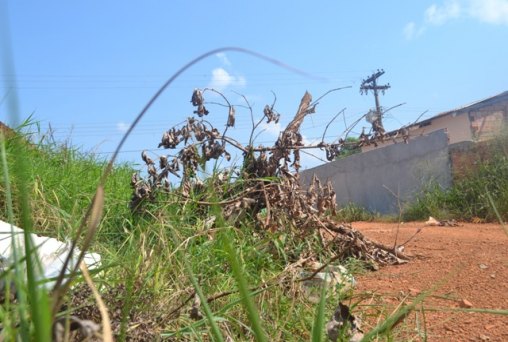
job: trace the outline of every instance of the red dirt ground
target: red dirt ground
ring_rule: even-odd
[[[399,234],[399,243],[406,241],[419,228],[424,228],[406,247],[405,252],[413,257],[409,264],[383,267],[379,271],[357,276],[359,291],[373,292],[373,296],[361,304],[380,304],[391,311],[406,298],[406,304],[420,293],[438,286],[424,301],[425,327],[418,330],[427,332],[427,341],[508,341],[508,316],[479,313],[443,311],[427,311],[430,307],[457,308],[470,306],[474,308],[508,310],[508,238],[500,225],[461,223],[459,227],[425,227],[424,223],[401,223]],[[388,245],[392,245],[397,231],[398,223],[356,222],[351,225],[362,232],[368,237]],[[403,337],[394,337],[397,341],[407,340],[424,341],[415,330],[417,320],[422,324],[422,314],[413,312],[400,326],[404,328]],[[364,324],[365,329],[377,322],[367,318]]]

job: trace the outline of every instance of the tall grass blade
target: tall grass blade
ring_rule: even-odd
[[[49,306],[49,298],[45,288],[37,284],[37,279],[41,272],[40,264],[37,253],[33,251],[34,245],[30,235],[33,225],[31,214],[28,183],[29,183],[29,167],[24,147],[20,137],[17,135],[14,139],[14,145],[13,154],[15,157],[13,170],[17,177],[15,182],[18,192],[18,202],[20,213],[20,222],[23,229],[24,241],[24,252],[26,257],[25,262],[27,279],[28,295],[28,299],[31,311],[31,315],[34,326],[34,333],[37,337],[39,341],[50,341],[51,335],[51,318]]]
[[[30,179],[28,174],[29,166],[26,154],[23,146],[25,143],[18,134],[13,139],[14,146],[13,151],[14,158],[13,171],[16,176],[15,182],[18,194],[18,202],[20,218],[20,224],[24,231],[24,243],[26,259],[25,262],[27,278],[28,297],[28,303],[30,308],[33,325],[33,332],[38,341],[50,341],[51,335],[51,320],[48,295],[43,287],[37,285],[37,278],[40,272],[40,266],[37,254],[32,252],[33,245],[30,235],[32,224],[30,208],[28,183]],[[0,29],[3,55],[2,62],[3,60],[2,71],[7,74],[15,75],[15,68],[11,49],[10,38],[11,38],[8,24],[9,20],[2,15],[1,21],[3,25]],[[7,100],[10,117],[15,126],[19,121],[19,106],[15,84],[15,78],[12,79],[6,88],[12,88]],[[26,326],[22,328],[22,334],[26,336]],[[1,14],[5,14],[5,11],[0,10]],[[18,291],[22,291],[19,287]]]
[[[413,302],[407,305],[400,305],[400,307],[384,321],[380,323],[370,331],[365,334],[361,342],[365,342],[370,341],[377,336],[388,332],[401,322],[415,309],[417,305],[423,302],[430,294],[435,292],[439,288],[445,284],[450,278],[457,274],[462,265],[457,265],[456,267],[427,291],[423,292],[414,299]]]
[[[72,242],[70,250],[64,262],[61,270],[54,287],[53,294],[53,306],[52,313],[54,318],[63,300],[63,296],[68,290],[72,281],[75,276],[96,232],[102,216],[102,212],[104,205],[104,188],[102,184],[99,184],[91,204],[82,220],[75,237]],[[78,241],[86,227],[88,228],[82,243],[82,249],[72,268],[69,276],[66,275],[69,265],[74,254],[73,252],[77,246]]]
[[[318,303],[315,314],[314,321],[312,329],[312,342],[321,342],[323,337],[323,333],[325,324],[325,313],[326,295],[327,289],[326,282],[326,278],[322,285],[319,303]]]
[[[100,295],[91,278],[86,265],[83,263],[81,263],[81,270],[86,281],[91,290],[98,305],[101,316],[102,322],[102,330],[103,328],[102,337],[104,342],[113,342],[113,338],[111,326],[108,311]]]
[[[14,219],[12,196],[11,188],[5,143],[5,138],[2,132],[0,132],[1,155],[4,177],[5,191],[8,219],[11,225]],[[13,229],[11,229],[11,241],[13,248],[13,256],[14,262],[12,267],[14,268],[14,281],[15,287],[19,289],[23,288],[24,279],[23,278],[23,269],[20,261],[21,259]],[[29,339],[29,327],[28,316],[26,311],[27,301],[26,293],[23,291],[18,291],[18,306],[16,307],[19,313],[21,333],[22,338],[26,340]],[[6,279],[6,284],[9,284],[9,279]],[[3,271],[7,273],[9,271],[5,270]],[[6,297],[8,301],[10,297]]]
[[[190,279],[197,294],[201,302],[201,304],[211,330],[213,338],[213,340],[222,342],[224,340],[221,332],[217,324],[217,321],[212,312],[207,302],[207,298],[205,297],[201,288],[188,262],[184,256],[183,260],[184,260],[185,267],[189,275]]]
[[[229,237],[228,231],[222,234],[224,245],[233,273],[241,298],[243,306],[246,310],[249,321],[255,337],[257,341],[268,341],[266,334],[262,326],[260,317],[257,309],[251,297],[250,291],[245,278],[243,274],[241,265],[238,256],[233,248],[230,236]]]
[[[497,218],[506,234],[508,237],[508,227],[504,222],[498,210],[490,193],[487,188],[485,188],[487,197],[488,197],[489,202],[493,209],[495,213]]]
[[[207,299],[204,295],[200,285],[194,274],[191,266],[188,260],[181,250],[178,250],[177,254],[180,260],[182,260],[186,271],[189,278],[201,302],[202,307],[209,326],[211,331],[212,335],[214,341],[223,342],[224,340],[221,332],[217,324],[217,320],[210,308],[208,304]],[[171,235],[176,247],[179,243],[178,238],[171,228]]]

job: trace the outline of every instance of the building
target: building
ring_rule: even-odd
[[[436,184],[445,189],[453,185],[454,180],[466,174],[478,164],[490,158],[489,140],[505,128],[508,121],[508,91],[497,95],[441,114],[395,131],[385,134],[385,142],[375,145],[362,146],[362,152],[343,159],[333,161],[301,172],[301,183],[308,186],[315,175],[323,182],[331,181],[339,206],[354,203],[370,211],[385,214],[399,214],[402,206],[413,201],[430,184]],[[409,143],[394,143],[405,141]]]
[[[440,130],[445,129],[448,135],[450,145],[462,142],[469,141],[477,142],[487,140],[500,133],[508,121],[508,90],[502,93],[473,103],[465,106],[442,113],[427,119],[408,126],[404,128],[410,139],[418,136],[422,136]],[[362,147],[362,152],[373,150],[393,143],[402,141],[401,130],[386,133],[386,142],[378,145],[379,146],[370,145]]]

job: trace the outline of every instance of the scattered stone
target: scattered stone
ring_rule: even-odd
[[[487,269],[488,267],[488,266],[482,263],[480,265],[479,263],[479,268],[483,270]]]
[[[460,303],[460,306],[463,308],[472,308],[473,306],[473,304],[469,301],[467,299],[463,299]]]
[[[418,289],[414,288],[409,288],[408,290],[410,295],[413,296],[417,296],[422,292]]]

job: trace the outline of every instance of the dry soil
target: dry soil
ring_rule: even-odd
[[[508,316],[469,312],[456,312],[448,309],[464,308],[508,310],[508,237],[500,225],[460,223],[459,227],[425,227],[424,223],[395,223],[355,222],[352,226],[361,231],[368,237],[391,246],[399,229],[398,241],[402,243],[412,236],[418,228],[423,228],[410,243],[405,246],[405,252],[413,257],[408,264],[382,267],[379,271],[366,273],[357,277],[359,292],[365,292],[366,296],[359,310],[364,312],[364,328],[375,326],[380,308],[390,311],[395,309],[401,302],[409,303],[423,291],[431,291],[423,303],[423,311],[420,307],[398,326],[399,333],[394,339],[403,341],[407,340],[424,341],[425,333],[427,341],[508,341]],[[368,315],[369,309],[372,316]]]

